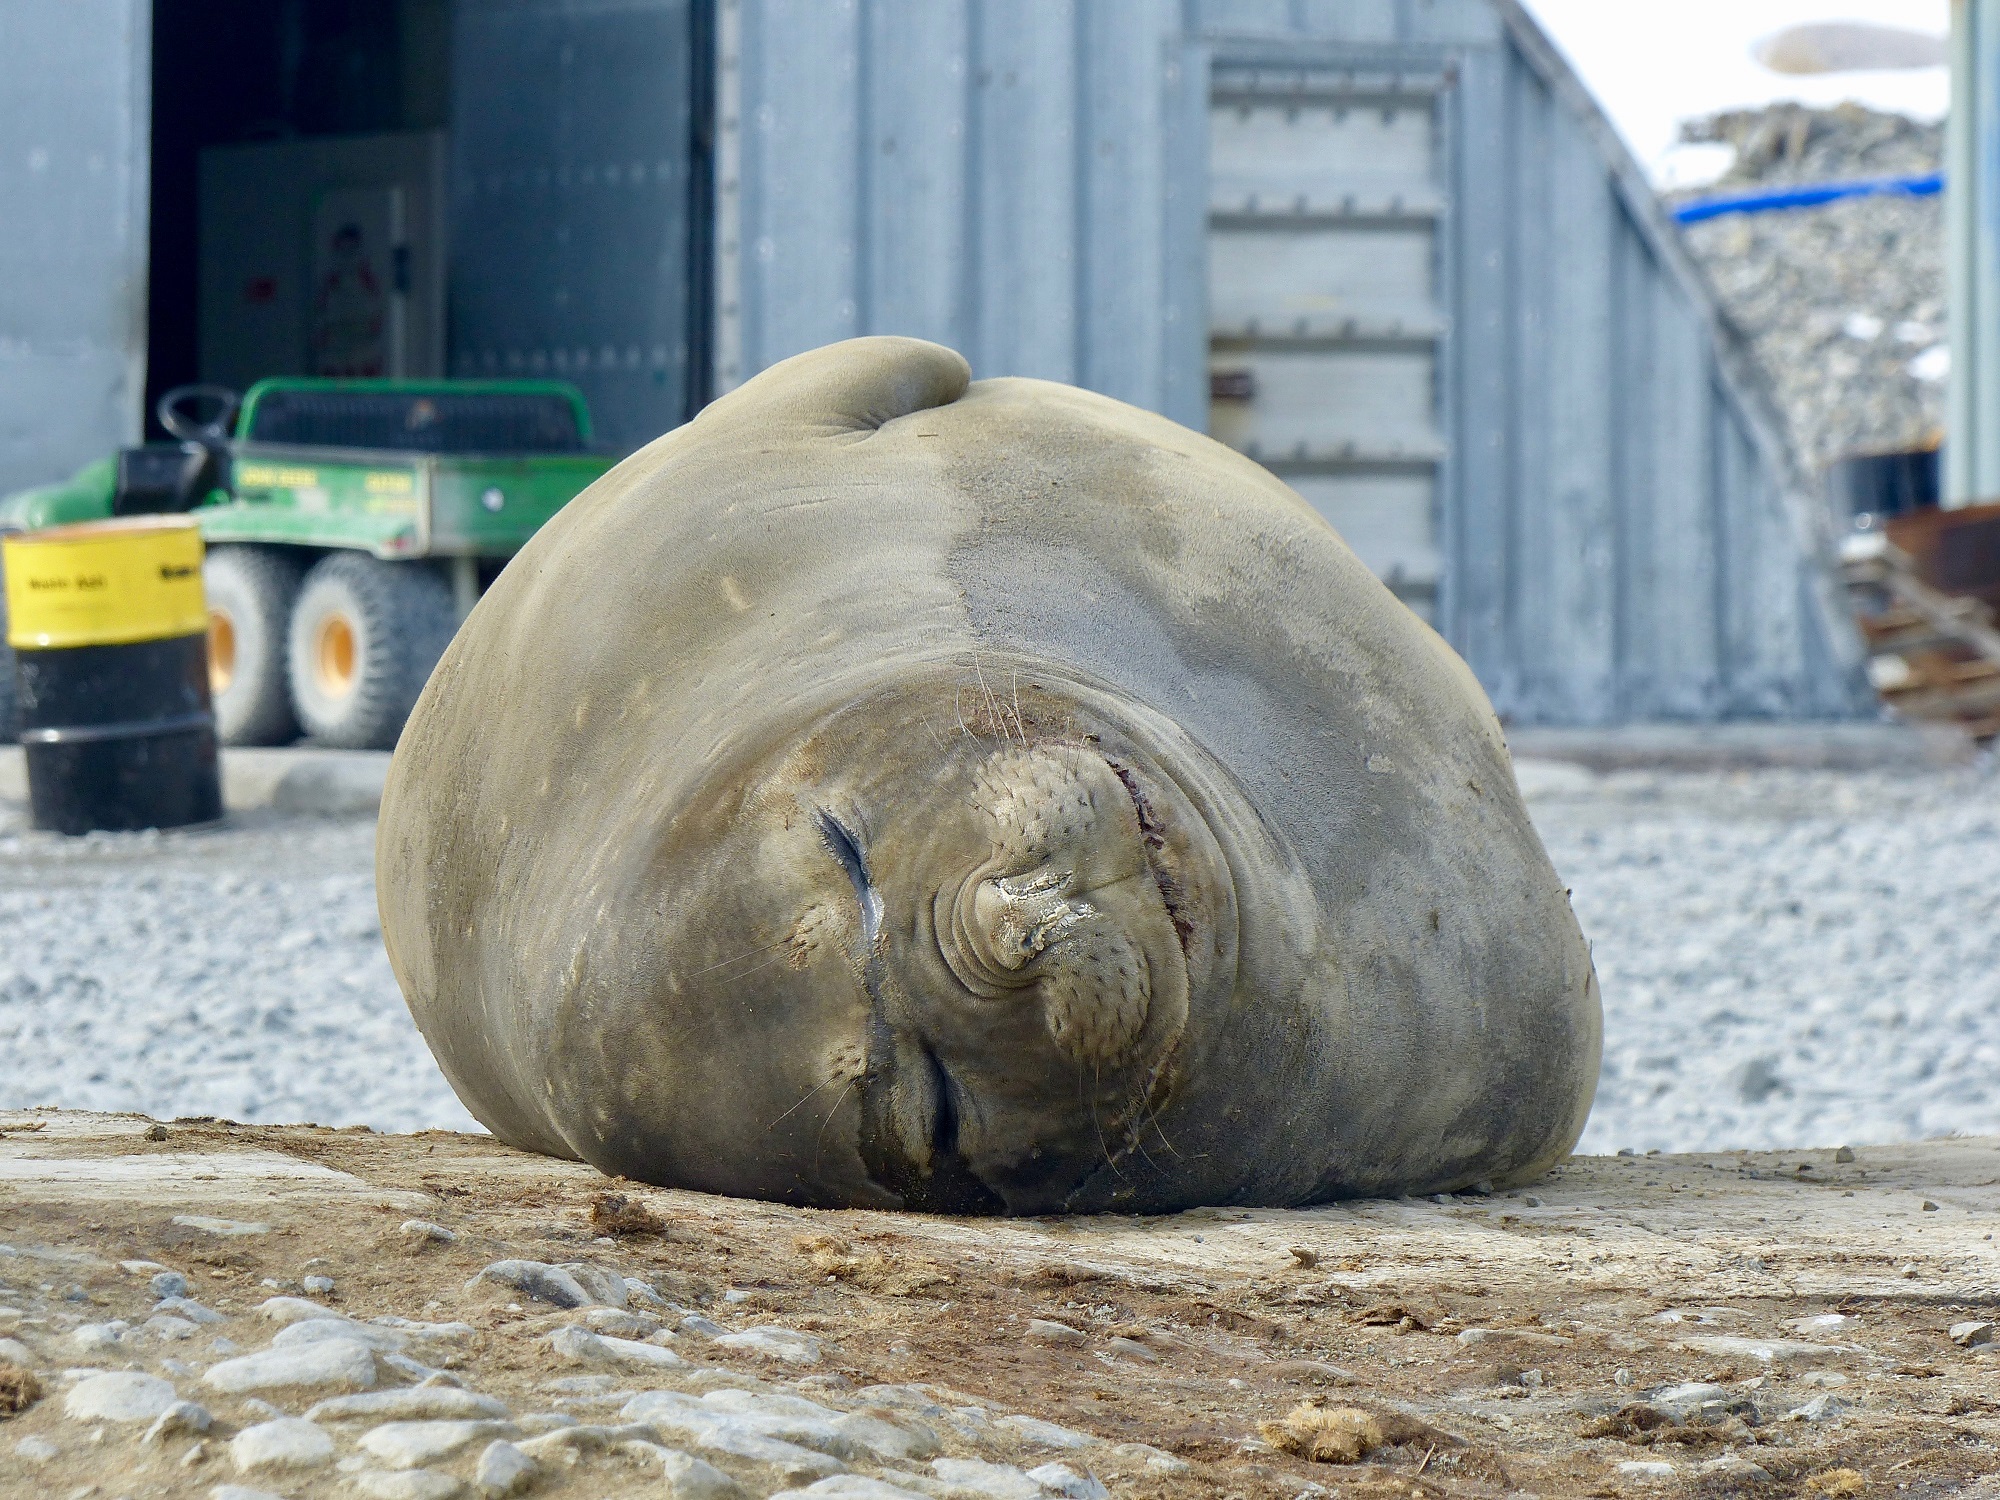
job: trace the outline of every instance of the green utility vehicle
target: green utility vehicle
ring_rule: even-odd
[[[486,583],[547,519],[612,465],[613,458],[592,451],[588,409],[576,388],[553,382],[272,379],[242,395],[217,386],[186,386],[170,392],[158,403],[161,424],[180,441],[127,448],[62,482],[0,498],[0,532],[137,514],[191,512],[205,537],[210,677],[220,739],[230,745],[286,744],[302,732],[319,744],[359,748],[391,746],[442,650]],[[0,737],[11,738],[13,665],[0,646]]]

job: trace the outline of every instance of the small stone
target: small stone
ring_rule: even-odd
[[[143,1331],[162,1341],[175,1342],[184,1341],[192,1337],[198,1330],[195,1324],[183,1318],[165,1315],[155,1315],[140,1326]]]
[[[292,1348],[315,1343],[344,1340],[365,1345],[381,1352],[400,1352],[408,1341],[407,1335],[396,1329],[356,1323],[341,1317],[329,1315],[322,1309],[322,1317],[290,1323],[274,1337],[271,1345],[272,1349]]]
[[[718,1337],[713,1341],[723,1347],[736,1349],[794,1364],[816,1364],[822,1359],[823,1347],[819,1340],[797,1331],[773,1325],[765,1325]]]
[[[558,1357],[577,1363],[609,1362],[649,1368],[686,1368],[686,1361],[670,1350],[658,1345],[599,1335],[583,1328],[569,1326],[558,1330],[550,1337],[551,1348]]]
[[[147,1141],[156,1143],[167,1141],[169,1134],[167,1127],[159,1123],[155,1123],[148,1126],[143,1135]]]
[[[1080,1432],[1022,1414],[1013,1414],[998,1418],[996,1424],[1009,1429],[1028,1442],[1042,1446],[1063,1449],[1080,1449],[1099,1445],[1103,1440],[1093,1435]]]
[[[1289,1248],[1289,1252],[1298,1267],[1304,1269],[1312,1269],[1319,1264],[1320,1256],[1317,1252],[1307,1247],[1294,1245]]]
[[[173,1225],[194,1230],[221,1238],[255,1237],[268,1234],[272,1227],[267,1223],[235,1220],[193,1215],[176,1215],[171,1221]]]
[[[616,1272],[588,1263],[570,1262],[556,1268],[569,1274],[584,1290],[595,1304],[623,1308],[630,1295],[626,1279]]]
[[[1650,1403],[1677,1423],[1696,1422],[1711,1426],[1732,1414],[1754,1414],[1755,1408],[1749,1397],[1740,1391],[1718,1384],[1702,1382],[1689,1382],[1661,1389],[1651,1396]]]
[[[1065,1496],[1072,1500],[1109,1500],[1109,1491],[1093,1476],[1081,1475],[1061,1463],[1049,1463],[1027,1471],[1029,1477],[1035,1480],[1048,1492]]]
[[[427,1385],[331,1398],[315,1405],[305,1414],[314,1421],[397,1421],[507,1419],[511,1413],[499,1400],[449,1385]]]
[[[501,1439],[492,1442],[483,1450],[477,1464],[473,1482],[479,1494],[486,1500],[500,1500],[524,1490],[533,1482],[537,1471],[537,1464],[512,1442]]]
[[[598,1307],[587,1310],[585,1320],[591,1330],[602,1335],[633,1339],[644,1339],[662,1330],[662,1320],[655,1315],[608,1307]]]
[[[801,1490],[785,1490],[771,1496],[769,1500],[801,1500],[805,1496],[811,1500],[929,1500],[923,1493],[894,1485],[882,1480],[855,1475],[837,1475],[816,1482]]]
[[[1738,1454],[1726,1454],[1700,1465],[1696,1472],[1701,1479],[1707,1481],[1703,1488],[1730,1488],[1771,1482],[1773,1476],[1760,1465]]]
[[[1543,1200],[1537,1196],[1531,1195],[1525,1195],[1521,1200],[1524,1206],[1531,1208],[1540,1208],[1543,1204]]]
[[[1616,1385],[1622,1388],[1631,1388],[1635,1382],[1635,1377],[1629,1368],[1621,1367],[1614,1372],[1613,1380]]]
[[[1850,1409],[1850,1404],[1829,1393],[1824,1393],[1785,1413],[1785,1420],[1817,1424],[1839,1421]]]
[[[160,1314],[167,1314],[183,1318],[196,1324],[211,1325],[225,1321],[224,1315],[206,1306],[197,1300],[183,1296],[162,1297],[155,1305],[153,1311]]]
[[[365,1390],[373,1387],[377,1378],[374,1352],[365,1344],[347,1339],[332,1339],[285,1348],[274,1348],[224,1361],[211,1368],[203,1378],[210,1387],[232,1394],[291,1388],[333,1388],[343,1390]]]
[[[741,1485],[720,1470],[705,1461],[677,1450],[662,1450],[661,1459],[672,1500],[742,1500],[746,1493]]]
[[[725,1304],[735,1305],[749,1301],[751,1294],[747,1291],[730,1287],[724,1291],[722,1299]]]
[[[525,1260],[503,1260],[487,1266],[466,1285],[470,1292],[483,1283],[497,1284],[512,1288],[535,1300],[565,1309],[580,1308],[591,1304],[593,1299],[576,1277],[562,1267]]]
[[[1995,1324],[1987,1321],[1966,1321],[1952,1325],[1948,1331],[1951,1342],[1962,1347],[1980,1347],[1993,1343],[1995,1336]]]
[[[138,1372],[116,1371],[87,1377],[71,1388],[64,1399],[64,1410],[71,1418],[84,1421],[152,1422],[176,1403],[177,1397],[173,1386],[163,1379]]]
[[[1921,1204],[1921,1211],[1926,1212],[1934,1212],[1939,1211],[1939,1204],[1929,1199],[1924,1199]]]
[[[1114,1446],[1110,1451],[1114,1456],[1127,1462],[1137,1462],[1153,1473],[1176,1474],[1188,1472],[1191,1466],[1184,1460],[1175,1455],[1143,1443],[1122,1443]]]
[[[199,1434],[207,1432],[212,1425],[212,1416],[206,1408],[196,1403],[185,1401],[177,1401],[158,1415],[141,1438],[143,1443],[150,1444],[161,1441],[168,1436],[186,1433]]]
[[[1041,1483],[1016,1466],[993,1463],[975,1459],[941,1458],[932,1461],[932,1470],[939,1480],[953,1490],[984,1496],[992,1500],[1042,1500],[1044,1493]]]
[[[129,1326],[122,1320],[114,1320],[108,1323],[85,1323],[71,1332],[70,1341],[75,1348],[86,1354],[97,1354],[109,1352],[118,1348]]]
[[[324,1467],[333,1461],[335,1449],[332,1438],[314,1423],[300,1418],[285,1417],[251,1426],[236,1434],[229,1446],[232,1461],[239,1472],[262,1470],[299,1471]]]
[[[34,1360],[29,1348],[19,1340],[9,1337],[0,1337],[0,1364],[12,1364],[26,1368],[33,1364]]]
[[[1031,1318],[1027,1326],[1027,1336],[1034,1341],[1050,1344],[1083,1344],[1088,1342],[1088,1335],[1074,1327],[1054,1320]]]
[[[323,1296],[333,1292],[335,1284],[332,1278],[324,1275],[314,1274],[303,1278],[301,1284],[304,1291],[310,1295]]]
[[[1627,1477],[1647,1480],[1670,1479],[1676,1474],[1675,1466],[1668,1462],[1656,1460],[1634,1460],[1617,1463],[1617,1472]]]
[[[17,1455],[25,1461],[39,1464],[52,1460],[59,1456],[60,1449],[51,1440],[38,1436],[29,1436],[16,1443],[14,1450]]]
[[[164,1299],[185,1297],[190,1289],[186,1275],[176,1271],[164,1270],[151,1276],[149,1283],[153,1296],[157,1299]]]
[[[680,1325],[682,1331],[712,1339],[721,1337],[729,1332],[726,1328],[701,1315],[691,1313],[682,1317]]]
[[[289,1296],[277,1296],[266,1299],[255,1310],[265,1318],[287,1325],[301,1321],[326,1318],[332,1315],[323,1304],[304,1298]]]
[[[1128,1337],[1118,1336],[1110,1339],[1107,1344],[1108,1350],[1143,1363],[1158,1363],[1160,1356],[1145,1344]]]
[[[513,1436],[512,1424],[487,1420],[444,1420],[440,1421],[399,1421],[386,1423],[367,1432],[358,1446],[392,1469],[416,1469],[448,1457],[483,1439]]]
[[[1846,1145],[1836,1149],[1833,1159],[1836,1164],[1850,1164],[1856,1160],[1856,1155],[1852,1148]]]
[[[351,1475],[348,1482],[354,1491],[370,1500],[454,1500],[465,1492],[464,1481],[436,1470],[418,1469],[392,1472],[362,1470]]]
[[[191,1469],[206,1461],[209,1451],[209,1443],[205,1440],[197,1440],[182,1456],[179,1462],[181,1467]]]
[[[209,1492],[209,1500],[285,1500],[285,1498],[270,1491],[255,1487],[228,1483],[214,1485]]]
[[[407,1239],[420,1246],[429,1244],[448,1245],[455,1243],[458,1236],[453,1230],[435,1223],[418,1219],[404,1220],[398,1231]]]

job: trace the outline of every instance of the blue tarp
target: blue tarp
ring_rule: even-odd
[[[1795,185],[1756,192],[1724,195],[1688,200],[1672,207],[1673,219],[1685,225],[1733,213],[1753,213],[1816,206],[1842,199],[1875,196],[1932,196],[1941,192],[1945,181],[1941,172],[1925,175],[1888,177]]]

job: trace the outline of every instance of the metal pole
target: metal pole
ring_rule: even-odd
[[[1951,106],[1947,130],[1947,210],[1950,373],[1944,503],[1953,507],[2000,498],[2000,432],[1995,425],[2000,399],[2000,0],[1952,0]]]

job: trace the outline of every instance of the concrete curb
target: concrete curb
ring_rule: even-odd
[[[1644,724],[1597,728],[1510,728],[1506,735],[1515,762],[1560,762],[1594,771],[1673,771],[1698,772],[1767,769],[1930,772],[1975,762],[1979,748],[1961,731],[1946,725],[1881,723],[1777,722],[1717,724]]]
[[[230,812],[265,810],[291,814],[326,816],[372,816],[378,810],[390,758],[390,752],[334,750],[311,747],[225,749],[220,757],[224,806]],[[24,752],[18,746],[0,746],[0,800],[26,802],[28,794]]]

